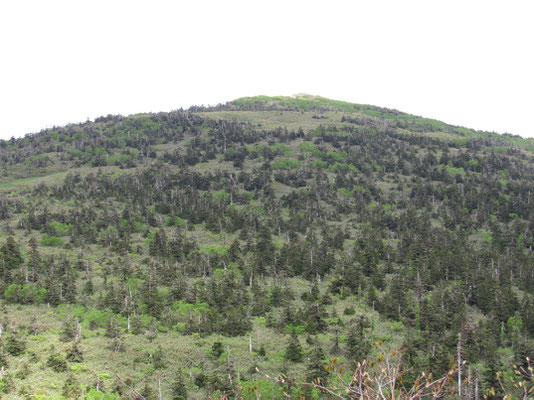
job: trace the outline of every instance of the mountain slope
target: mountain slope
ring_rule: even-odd
[[[532,143],[526,139],[467,129],[387,109],[302,95],[291,97],[247,97],[213,107],[198,107],[166,113],[100,117],[92,122],[50,129],[19,139],[0,142],[0,225],[2,229],[2,349],[0,363],[9,374],[1,380],[7,399],[28,394],[73,398],[94,387],[135,399],[131,386],[149,398],[160,380],[165,399],[179,386],[193,398],[222,395],[236,389],[256,386],[262,396],[282,397],[282,390],[256,371],[300,377],[320,377],[328,360],[336,356],[347,369],[355,361],[405,347],[406,384],[412,383],[419,371],[430,370],[435,376],[445,374],[459,352],[482,390],[499,388],[496,371],[506,371],[505,389],[513,391],[510,373],[513,363],[523,363],[533,347],[534,323],[533,214],[534,164]]]

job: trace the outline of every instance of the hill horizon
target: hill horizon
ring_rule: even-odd
[[[222,103],[214,104],[204,104],[192,105],[184,109],[194,108],[195,109],[200,107],[209,108],[215,108],[222,105],[238,102],[248,99],[266,99],[283,101],[283,99],[306,100],[313,104],[314,103],[318,105],[322,102],[325,104],[332,104],[336,103],[350,106],[353,105],[379,109],[389,110],[414,117],[421,118],[425,118],[421,115],[408,113],[395,109],[362,103],[362,104],[345,101],[331,99],[318,95],[313,95],[306,93],[300,93],[288,96],[272,96],[260,95],[248,97],[242,97]],[[57,127],[82,124],[88,122],[93,122],[97,119],[102,117],[111,115],[115,116],[128,117],[140,114],[155,114],[163,112],[172,112],[183,108],[177,108],[166,111],[161,110],[145,112],[111,114],[100,115],[93,118],[89,118],[84,121],[75,121],[43,127],[39,130],[31,132],[24,133],[18,136],[11,136],[17,138],[21,138],[27,135],[32,135]],[[534,137],[526,137],[508,132],[501,132],[481,130],[476,130],[463,125],[454,125],[446,123],[449,125],[481,132],[488,132],[501,135],[509,135],[526,139],[530,139]],[[338,109],[340,111],[347,111],[346,107]],[[443,121],[432,119],[437,122],[447,123]],[[10,138],[0,139],[1,140],[10,140]]]

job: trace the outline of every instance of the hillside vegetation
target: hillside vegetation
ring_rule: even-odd
[[[333,384],[335,376],[348,378],[363,359],[380,362],[402,349],[398,387],[414,385],[420,373],[442,376],[461,365],[461,398],[502,398],[506,393],[520,398],[530,387],[519,387],[515,369],[528,368],[527,357],[534,357],[534,142],[520,137],[473,130],[384,108],[301,95],[292,97],[250,97],[211,107],[197,107],[165,113],[99,117],[94,121],[54,128],[0,143],[0,397],[7,399],[120,399],[199,399],[238,395],[244,398],[322,398],[328,395],[307,383]],[[449,387],[459,397],[457,373]],[[282,373],[298,385],[274,378]]]

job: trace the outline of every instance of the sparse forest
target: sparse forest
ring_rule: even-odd
[[[81,124],[58,127],[0,143],[0,397],[7,399],[100,399],[309,398],[373,398],[383,366],[391,374],[384,377],[384,398],[410,398],[410,389],[445,377],[431,388],[443,398],[534,398],[532,371],[528,359],[534,359],[534,142],[520,137],[475,131],[392,110],[307,96],[287,98],[258,96],[211,107],[197,107],[165,113],[102,117]]]

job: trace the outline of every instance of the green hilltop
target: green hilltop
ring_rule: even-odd
[[[241,111],[255,109],[317,112],[334,111],[375,118],[411,132],[427,133],[438,132],[458,135],[464,137],[477,137],[492,138],[499,141],[503,141],[526,148],[530,151],[534,150],[533,141],[516,135],[500,135],[494,132],[477,131],[472,129],[448,124],[441,121],[413,115],[393,109],[329,99],[324,97],[305,94],[300,94],[292,96],[259,96],[239,98],[228,103]]]

